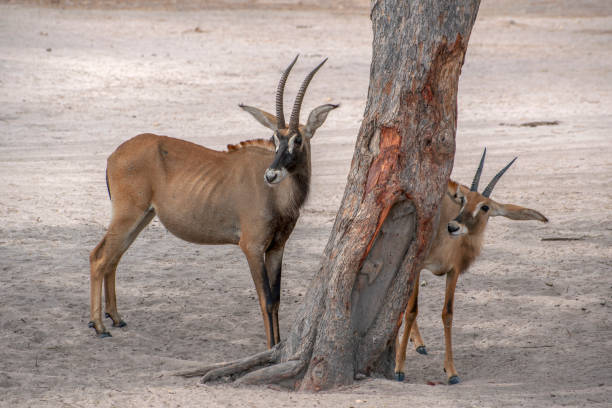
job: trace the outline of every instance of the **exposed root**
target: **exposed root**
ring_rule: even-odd
[[[240,385],[277,384],[289,380],[294,379],[304,368],[306,364],[305,361],[299,360],[293,360],[262,368],[247,374],[235,382]]]
[[[222,362],[200,368],[175,372],[171,374],[175,376],[180,376],[186,378],[200,377],[215,369],[216,369],[228,366],[232,364],[232,362]]]
[[[281,384],[285,382],[289,382],[288,386],[294,386],[291,381],[297,378],[306,366],[306,361],[301,359],[283,362],[279,362],[281,357],[283,348],[279,345],[274,348],[254,355],[249,357],[229,362],[223,362],[195,369],[176,372],[172,375],[188,378],[202,376],[200,382],[205,383],[227,377],[244,375],[234,382],[237,385],[276,384]]]
[[[181,376],[187,378],[203,376],[202,382],[213,380],[224,376],[241,373],[259,365],[269,364],[277,361],[280,354],[280,348],[276,347],[275,348],[262,352],[246,358],[228,362],[223,362],[210,365],[194,370],[188,370],[176,372],[174,376]]]

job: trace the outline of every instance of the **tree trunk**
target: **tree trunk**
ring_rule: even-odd
[[[372,1],[371,17],[374,33],[373,50],[367,106],[357,140],[345,193],[324,253],[324,260],[311,285],[287,339],[275,349],[235,363],[217,365],[198,372],[206,380],[244,371],[246,366],[269,365],[239,378],[242,383],[281,382],[301,390],[321,390],[352,383],[357,374],[391,376],[393,372],[395,339],[414,281],[417,267],[426,255],[437,223],[437,210],[453,165],[457,112],[457,85],[470,34],[479,6],[479,0],[413,0],[409,1]]]

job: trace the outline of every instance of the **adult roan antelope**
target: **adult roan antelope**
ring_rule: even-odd
[[[416,321],[418,310],[418,296],[420,272],[428,271],[438,276],[446,275],[445,301],[442,313],[445,341],[445,354],[444,367],[449,384],[457,384],[460,380],[454,365],[451,340],[454,294],[458,277],[465,271],[479,255],[483,242],[485,229],[490,216],[503,216],[513,220],[536,220],[544,222],[548,221],[544,215],[535,210],[511,204],[498,203],[489,198],[498,180],[514,162],[516,158],[497,173],[481,194],[477,191],[486,153],[485,149],[470,189],[453,181],[448,182],[447,191],[440,205],[440,213],[439,226],[429,254],[417,273],[413,291],[404,314],[404,330],[401,339],[398,333],[396,347],[395,378],[403,382],[406,351],[409,335],[420,354],[427,354],[423,341],[420,335]]]
[[[281,76],[276,93],[276,116],[254,107],[239,105],[259,122],[273,131],[272,140],[251,140],[228,146],[228,151],[216,151],[182,140],[151,134],[141,134],[120,145],[108,159],[107,184],[112,204],[112,217],[107,233],[90,254],[91,280],[91,326],[101,338],[111,336],[102,323],[101,306],[102,282],[104,282],[106,316],[111,318],[115,327],[126,326],[117,310],[115,288],[116,268],[121,257],[144,227],[157,215],[166,229],[181,239],[198,244],[238,244],[246,256],[259,299],[269,349],[280,341],[278,314],[280,299],[281,271],[284,246],[296,223],[300,210],[308,195],[311,175],[311,161],[310,140],[336,105],[326,104],[315,108],[310,114],[306,125],[299,124],[300,111],[305,92],[313,76],[326,61],[322,62],[306,76],[296,97],[288,126],[284,123],[283,98],[285,82],[297,59],[297,55]]]

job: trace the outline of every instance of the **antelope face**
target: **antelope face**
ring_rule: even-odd
[[[307,121],[306,125],[299,125],[299,119],[302,102],[307,88],[314,75],[326,61],[327,58],[314,68],[304,79],[296,97],[288,126],[285,122],[283,102],[283,96],[285,83],[290,72],[298,57],[296,56],[283,73],[277,87],[276,100],[276,116],[257,108],[240,104],[241,108],[248,112],[260,123],[273,131],[273,139],[275,146],[275,155],[273,161],[264,174],[264,179],[267,185],[274,185],[279,183],[289,175],[300,170],[310,175],[309,140],[314,136],[315,132],[326,120],[328,112],[338,107],[340,105],[328,104],[322,105],[312,110]]]
[[[308,143],[308,139],[303,136],[299,129],[296,130],[284,129],[275,131],[273,135],[273,139],[275,146],[275,155],[272,163],[265,172],[264,177],[265,182],[269,185],[279,184],[288,174],[290,174],[307,161]]]
[[[470,191],[466,188],[455,183],[456,187],[454,192],[449,194],[454,201],[460,206],[460,211],[456,218],[449,222],[447,228],[450,235],[455,236],[459,236],[471,233],[480,233],[486,227],[490,214],[490,210],[494,204],[490,199],[476,192]]]
[[[537,220],[543,222],[548,222],[547,218],[536,210],[512,204],[501,204],[489,198],[496,184],[502,176],[515,161],[516,157],[494,176],[481,194],[477,192],[486,154],[485,148],[471,186],[469,189],[453,181],[449,181],[447,187],[447,195],[460,206],[459,214],[447,226],[449,234],[453,236],[459,236],[467,234],[482,234],[491,216],[502,216],[514,220]]]

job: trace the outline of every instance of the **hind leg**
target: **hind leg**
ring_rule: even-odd
[[[115,285],[116,265],[104,276],[105,300],[105,308],[106,316],[112,319],[114,327],[123,327],[127,325],[121,318],[117,310]],[[132,243],[137,236],[150,222],[155,215],[154,210],[150,209],[138,224],[135,230],[130,234],[128,246]]]
[[[105,303],[105,316],[113,320],[113,327],[125,327],[127,324],[121,317],[117,311],[116,300],[115,284],[116,268],[115,268],[104,277]]]
[[[410,334],[410,341],[412,341],[416,350],[419,354],[426,355],[428,354],[419,330],[418,327],[416,320],[413,323]]]
[[[418,271],[413,289],[413,291],[404,314],[404,328],[401,338],[398,333],[396,340],[395,374],[395,379],[399,381],[403,381],[405,377],[404,371],[407,343],[414,323],[418,314],[418,297],[419,279],[420,275]]]
[[[121,257],[144,227],[151,221],[156,213],[151,208],[144,212],[135,208],[119,211],[114,204],[113,218],[106,234],[90,255],[90,302],[90,327],[94,328],[101,337],[111,336],[102,323],[101,306],[102,284],[104,281],[107,313],[113,320],[114,325],[125,325],[117,311],[115,288],[115,278],[116,268]]]

